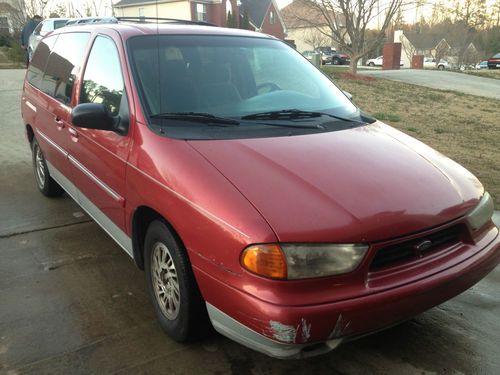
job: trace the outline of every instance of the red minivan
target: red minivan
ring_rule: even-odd
[[[218,332],[248,347],[279,358],[306,357],[327,352],[341,343],[404,321],[463,292],[487,275],[500,262],[500,236],[492,220],[493,200],[478,180],[466,169],[422,143],[360,111],[338,87],[297,52],[273,37],[248,31],[207,26],[182,21],[159,24],[136,23],[119,20],[115,23],[61,28],[43,39],[35,53],[24,82],[22,113],[33,156],[34,175],[39,190],[47,196],[59,196],[65,191],[79,203],[146,273],[150,296],[161,327],[176,340],[185,341],[200,337],[211,324]]]

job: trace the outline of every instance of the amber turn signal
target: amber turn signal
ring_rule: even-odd
[[[241,261],[242,266],[249,271],[258,275],[275,279],[287,279],[287,267],[285,257],[279,245],[275,244],[262,244],[260,245],[252,245],[248,247],[242,252]]]

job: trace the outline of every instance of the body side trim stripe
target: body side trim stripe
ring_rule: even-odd
[[[32,111],[36,113],[37,111],[37,110],[36,106],[31,103],[30,101],[26,100],[25,102],[26,106],[32,110]]]
[[[116,201],[120,203],[123,207],[124,202],[124,198],[118,194],[107,185],[98,178],[89,170],[81,163],[75,158],[71,155],[68,155],[68,160],[94,182],[112,197]]]
[[[68,153],[60,146],[52,140],[44,133],[37,128],[36,131],[44,140],[54,148],[61,153],[66,157],[68,156]]]
[[[99,224],[102,228],[117,244],[121,246],[130,257],[133,258],[133,250],[131,238],[114,223],[96,206],[71,182],[49,162],[46,161],[51,177],[61,185],[65,190],[87,213],[91,217]],[[73,196],[75,192],[79,196],[77,197]]]
[[[116,201],[120,203],[123,208],[125,199],[103,182],[97,177],[88,169],[84,165],[71,155],[55,142],[52,140],[44,133],[37,128],[36,130],[39,135],[48,143],[53,147],[63,154],[70,162],[80,170],[95,183],[100,187],[109,195]]]

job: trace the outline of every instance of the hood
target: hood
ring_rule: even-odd
[[[439,225],[461,216],[476,204],[483,192],[482,186],[476,178],[464,168],[420,142],[380,122],[353,129],[309,135],[271,138],[232,140],[188,141],[191,145],[221,172],[254,206],[268,222],[281,242],[368,242],[397,237]]]

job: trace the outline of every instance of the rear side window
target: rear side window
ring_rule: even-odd
[[[29,83],[37,88],[41,89],[41,83],[44,70],[47,63],[48,58],[54,46],[57,36],[51,36],[41,41],[35,51],[31,62],[29,65],[27,75],[27,79]]]
[[[42,91],[65,104],[70,104],[75,80],[77,74],[80,68],[84,51],[90,37],[90,33],[67,33],[65,34],[60,34],[54,47],[52,52],[49,57],[41,87]]]
[[[98,36],[95,40],[86,65],[81,91],[80,103],[100,103],[104,104],[112,115],[117,116],[124,90],[124,84],[122,76],[118,51],[114,42],[109,37]]]
[[[67,20],[65,19],[63,20],[55,20],[54,23],[54,29],[57,29],[65,26],[67,22]]]

